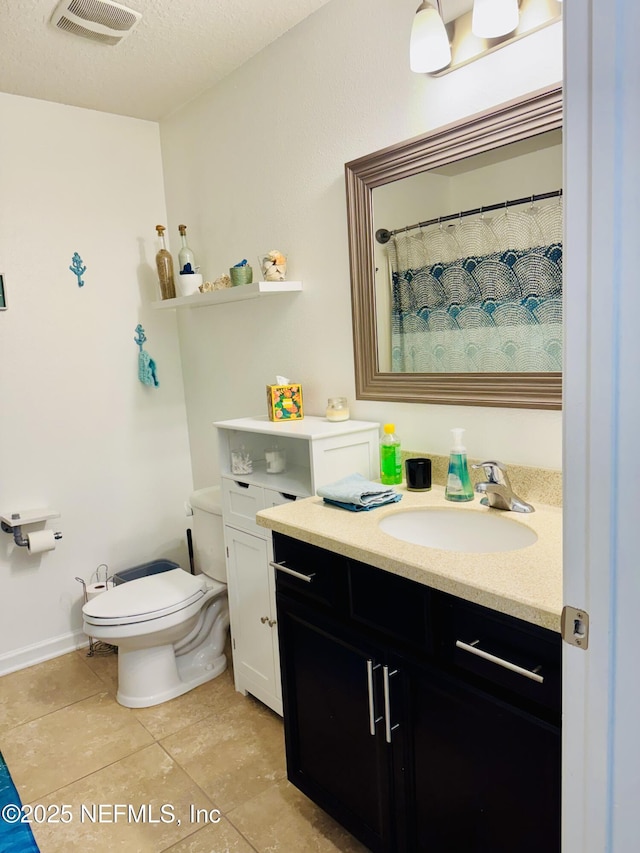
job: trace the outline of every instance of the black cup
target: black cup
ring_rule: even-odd
[[[421,491],[430,490],[432,486],[432,468],[431,459],[427,458],[408,458],[405,463],[406,481],[406,486],[408,490],[415,491]]]

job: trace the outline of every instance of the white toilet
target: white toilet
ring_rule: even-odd
[[[221,674],[228,666],[224,651],[229,623],[228,601],[226,590],[226,569],[219,488],[211,487],[194,492],[189,500],[193,510],[193,527],[195,576],[179,568],[122,583],[83,605],[83,629],[87,635],[118,647],[118,702],[124,706],[135,708],[152,706],[176,697]]]

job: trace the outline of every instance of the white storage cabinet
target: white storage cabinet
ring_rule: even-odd
[[[271,531],[257,525],[255,517],[259,510],[313,495],[319,487],[356,471],[371,480],[379,477],[379,427],[377,423],[350,420],[336,423],[321,417],[305,416],[301,421],[273,422],[265,418],[243,418],[218,422],[221,486],[235,685],[238,691],[251,694],[282,715],[282,700],[276,615],[274,571],[269,563],[274,560]],[[231,453],[242,448],[250,455],[254,466],[252,474],[233,474],[231,467]],[[264,453],[274,449],[282,450],[286,457],[285,470],[279,473],[267,473]]]

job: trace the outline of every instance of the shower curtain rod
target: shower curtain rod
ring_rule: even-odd
[[[561,197],[563,194],[563,189],[533,195],[519,199],[509,200],[502,203],[498,203],[464,211],[457,213],[435,218],[393,230],[382,229],[378,229],[375,234],[376,239],[379,243],[384,244],[388,242],[393,235],[416,229],[465,217],[480,214],[491,211],[551,198]]]

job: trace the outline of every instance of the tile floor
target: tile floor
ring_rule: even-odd
[[[364,853],[365,848],[286,781],[282,719],[254,698],[235,692],[230,669],[213,681],[167,703],[148,709],[126,709],[116,703],[117,656],[86,657],[86,651],[78,651],[0,678],[0,747],[24,804],[42,804],[51,817],[57,806],[67,805],[71,821],[32,825],[41,853],[123,851],[127,853],[285,853]],[[133,806],[133,812],[115,810],[115,805]]]

